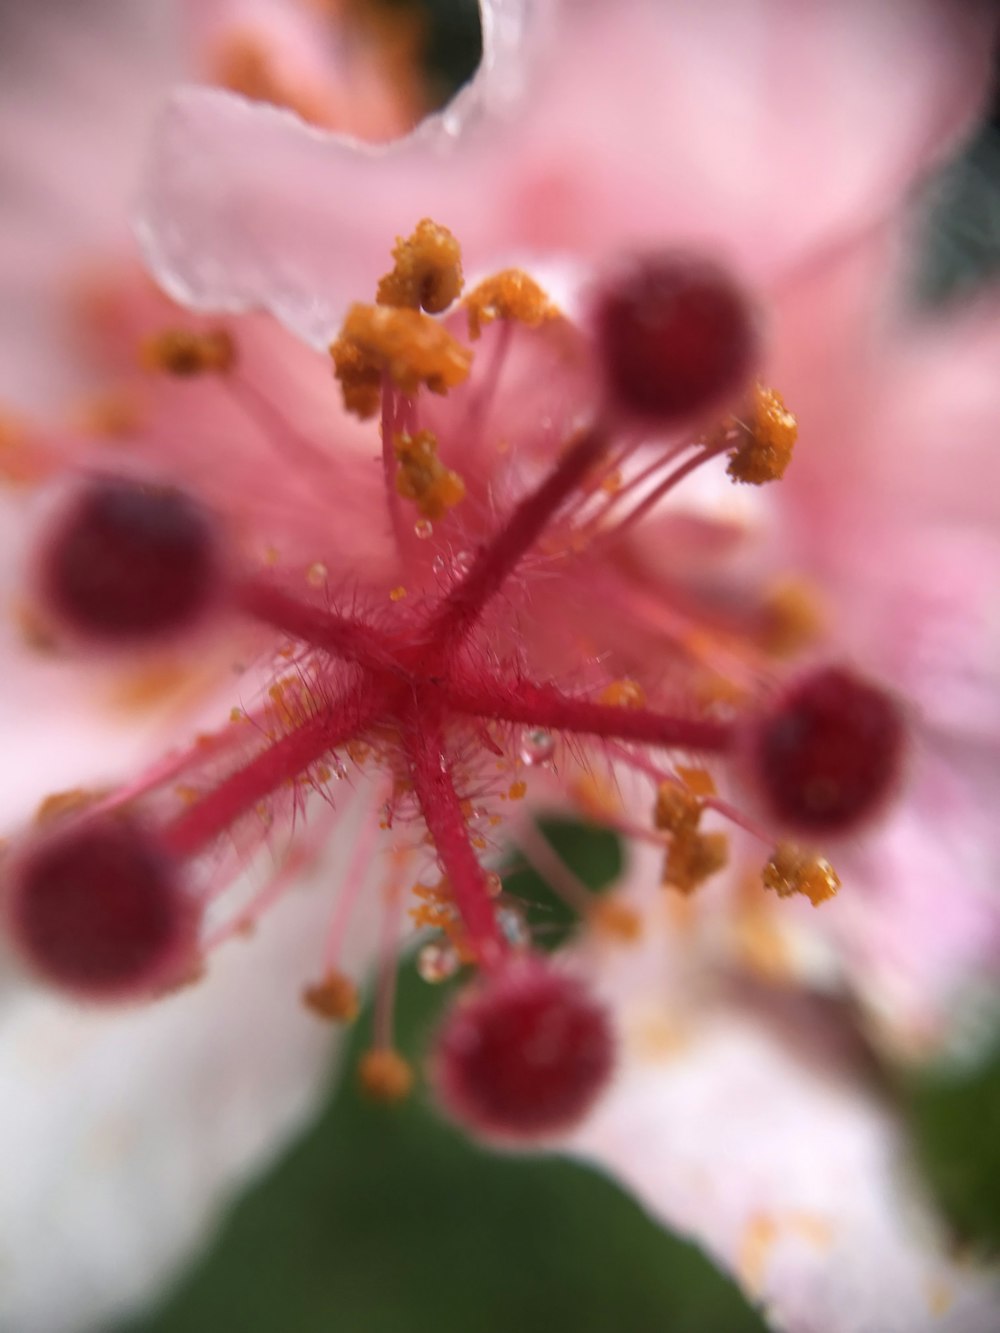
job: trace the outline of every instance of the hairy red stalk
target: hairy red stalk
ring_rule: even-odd
[[[576,489],[607,447],[607,437],[594,427],[580,436],[564,453],[546,479],[517,506],[505,525],[489,544],[480,549],[467,576],[449,593],[430,627],[430,637],[439,654],[443,654],[459,639],[472,629],[486,605],[500,589],[524,555],[535,543],[557,510]]]
[[[625,708],[567,696],[554,687],[519,681],[487,688],[460,680],[444,687],[448,704],[457,711],[552,731],[574,732],[662,747],[727,752],[734,748],[735,734],[732,724],[708,719],[676,717],[644,708]]]
[[[396,648],[388,638],[369,626],[330,610],[311,605],[262,580],[248,579],[239,586],[237,593],[238,604],[244,612],[294,638],[360,666],[387,670],[396,664]]]
[[[505,947],[495,920],[485,873],[471,844],[465,819],[445,755],[443,732],[438,718],[429,716],[430,709],[412,712],[406,732],[406,748],[413,785],[425,821],[435,844],[442,868],[447,877],[470,944],[483,968],[494,968],[501,962]]]
[[[378,715],[382,697],[359,691],[338,705],[326,707],[316,716],[266,748],[243,768],[234,773],[168,824],[163,834],[163,841],[176,856],[184,857],[196,854],[243,815],[285,783],[292,781],[336,746],[354,738]]]

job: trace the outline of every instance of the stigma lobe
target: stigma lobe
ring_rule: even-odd
[[[62,514],[43,552],[40,574],[43,603],[62,623],[83,636],[106,643],[135,644],[183,629],[201,614],[214,592],[219,564],[215,538],[209,518],[195,500],[180,490],[111,477],[91,478]]]
[[[598,292],[593,313],[598,354],[611,398],[622,410],[652,423],[668,425],[702,414],[743,389],[754,365],[757,343],[752,309],[738,286],[722,268],[707,260],[681,252],[665,251],[636,255],[607,275]]]
[[[751,762],[771,813],[786,826],[806,833],[834,835],[851,831],[876,813],[895,785],[901,771],[906,735],[901,708],[887,692],[846,668],[825,667],[802,678],[780,697],[773,709],[756,723],[751,741]]]
[[[437,1090],[444,1108],[459,1124],[485,1138],[524,1142],[567,1131],[580,1121],[609,1081],[614,1063],[614,1041],[606,1011],[577,979],[556,971],[537,959],[514,960],[461,998],[440,1031],[435,1060]]]
[[[178,981],[193,962],[197,912],[171,861],[142,826],[119,814],[91,817],[41,837],[21,854],[6,883],[4,904],[13,941],[32,968],[63,991],[101,1002],[143,997]]]

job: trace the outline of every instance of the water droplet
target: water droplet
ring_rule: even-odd
[[[418,975],[427,983],[438,984],[452,977],[458,970],[460,963],[457,953],[451,944],[446,942],[429,942],[421,947],[417,953],[416,964]]]
[[[433,525],[429,519],[419,519],[414,526],[414,534],[418,539],[425,540],[431,537],[433,533]]]
[[[320,588],[326,583],[328,575],[327,567],[321,562],[315,562],[309,566],[306,572],[306,580],[310,587]]]
[[[467,550],[460,550],[455,555],[453,561],[453,568],[456,575],[463,577],[468,573],[472,566],[473,560],[472,554]]]
[[[338,757],[334,759],[333,768],[334,775],[337,780],[343,780],[347,778],[348,774],[348,768],[343,760]]]
[[[435,574],[440,575],[444,573],[448,566],[444,556],[439,554],[435,556],[432,562],[432,569]]]
[[[525,949],[529,947],[531,942],[530,930],[522,909],[512,904],[506,904],[498,910],[496,916],[496,922],[499,929],[510,946],[515,949]]]
[[[520,749],[520,759],[528,766],[545,764],[552,758],[555,748],[555,740],[551,733],[541,728],[533,728],[523,734]]]

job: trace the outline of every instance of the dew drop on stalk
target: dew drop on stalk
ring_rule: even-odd
[[[542,765],[550,761],[554,753],[555,747],[555,740],[552,734],[543,728],[533,728],[528,730],[523,734],[520,749],[520,757],[523,763],[530,766]]]

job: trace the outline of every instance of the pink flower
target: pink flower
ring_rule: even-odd
[[[872,317],[871,264],[883,261],[899,194],[965,124],[982,79],[984,19],[935,6],[728,9],[727,25],[635,2],[614,12],[573,5],[556,62],[525,72],[519,30],[556,14],[504,5],[489,11],[483,73],[450,109],[396,147],[368,154],[276,112],[206,93],[180,94],[161,134],[141,231],[159,274],[175,294],[212,311],[264,306],[317,344],[337,331],[348,299],[370,297],[392,239],[428,212],[457,228],[469,262],[490,275],[503,251],[526,251],[568,320],[517,271],[472,294],[472,314],[488,322],[470,376],[464,311],[438,323],[408,306],[448,307],[457,278],[449,241],[433,226],[403,246],[380,305],[350,310],[334,356],[353,408],[382,407],[381,471],[375,433],[339,417],[324,398],[323,363],[258,322],[200,325],[149,344],[155,365],[199,374],[143,433],[125,481],[68,479],[69,500],[43,523],[33,592],[50,628],[68,639],[132,640],[146,653],[180,634],[175,652],[239,651],[273,672],[276,629],[279,671],[263,701],[115,795],[100,795],[16,843],[8,868],[7,909],[13,939],[38,970],[82,994],[159,987],[191,953],[190,916],[222,908],[201,944],[221,943],[291,885],[279,871],[248,904],[225,890],[263,838],[280,857],[311,789],[335,801],[339,765],[371,773],[387,835],[368,816],[344,893],[350,903],[377,845],[391,847],[397,911],[403,862],[433,870],[420,836],[426,826],[444,879],[424,888],[421,919],[444,928],[446,968],[469,957],[492,978],[452,1019],[438,1050],[438,1090],[454,1114],[489,1136],[521,1138],[570,1128],[607,1087],[607,1013],[570,973],[508,956],[519,925],[478,857],[501,801],[521,794],[522,769],[537,770],[609,823],[662,845],[673,884],[691,890],[718,865],[723,843],[700,819],[725,814],[768,844],[754,853],[757,869],[781,834],[838,839],[874,817],[899,782],[899,705],[857,668],[887,672],[878,637],[850,618],[858,581],[819,528],[832,487],[797,460],[757,543],[746,513],[692,515],[674,485],[724,452],[736,479],[779,479],[794,432],[779,396],[747,382],[750,368],[777,384],[818,439],[826,414],[817,369],[850,423],[886,364]],[[674,1225],[689,1227],[771,1303],[780,1326],[811,1328],[837,1274],[840,1328],[919,1326],[948,1295],[953,1328],[972,1329],[994,1293],[913,1234],[890,1171],[898,1138],[849,1053],[817,1079],[782,1028],[811,1011],[795,995],[735,1010],[723,978],[742,899],[736,876],[691,899],[694,951],[641,890],[615,911],[589,907],[595,929],[570,963],[603,993],[620,1035],[618,1079],[570,1146],[611,1164]],[[794,555],[845,605],[831,624],[836,666],[814,652],[777,687],[776,632],[802,626],[767,597],[767,577]],[[757,110],[752,38],[810,105],[810,135],[752,132],[753,153],[738,153],[718,111],[696,114],[707,92]],[[183,522],[182,565],[151,561],[156,598],[134,598],[129,579],[95,602],[76,552],[115,548],[137,569],[161,516]],[[106,923],[123,928],[126,952],[63,943],[62,910],[115,853]],[[752,278],[775,313],[777,335],[763,367],[741,295],[725,274],[663,254],[664,239],[712,247]],[[780,847],[768,864],[770,887],[823,898],[836,879],[817,853]],[[342,903],[334,915],[311,1005],[344,1010]],[[717,1154],[728,1110],[752,1072],[778,1126],[742,1117],[732,1162]],[[392,1096],[408,1077],[391,1050],[385,983],[378,1055],[365,1071],[370,1088]],[[695,329],[704,349],[666,382],[643,374],[649,313],[660,325],[655,348],[683,361]],[[923,74],[887,109],[879,44],[892,41]],[[139,862],[162,910],[154,930],[119,915]],[[802,198],[786,184],[820,142],[841,171]],[[565,1036],[544,1080],[525,1066],[526,1038],[554,1022]],[[557,745],[558,733],[606,740],[626,807],[601,791],[602,754]],[[710,794],[700,769],[663,749],[713,753],[742,810]],[[594,96],[598,52],[617,50],[629,85]],[[843,1170],[804,1174],[818,1129],[855,1184],[845,1199]],[[638,1158],[638,1129],[657,1129],[663,1176]],[[886,1312],[872,1252],[892,1258],[894,1311]],[[54,914],[54,866],[72,856],[78,869]],[[828,97],[867,122],[863,155],[850,117],[823,120]],[[143,520],[123,534],[103,516],[120,503]],[[630,271],[608,261],[653,244],[656,256]],[[629,951],[608,941],[640,926],[645,942]],[[878,515],[878,449],[864,496]],[[777,79],[766,86],[783,109],[797,91]],[[170,621],[142,616],[170,599],[182,609]],[[484,1072],[469,1055],[477,1043],[498,1053]],[[870,912],[833,938],[865,938]],[[781,338],[802,314],[812,342]],[[397,927],[388,910],[382,971]],[[181,488],[148,496],[146,477]],[[903,566],[889,542],[886,570]]]

